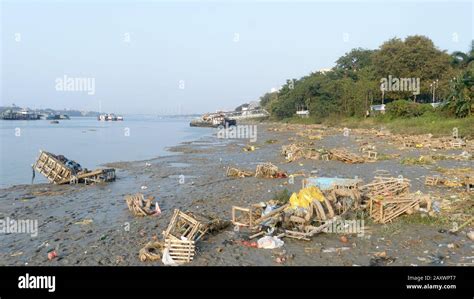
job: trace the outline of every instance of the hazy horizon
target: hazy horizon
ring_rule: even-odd
[[[71,109],[110,112],[122,114],[193,114],[219,110],[230,110],[243,103],[256,100],[266,92],[285,83],[286,79],[297,78],[318,70],[333,67],[337,58],[356,47],[374,49],[392,37],[404,38],[409,35],[424,35],[432,39],[437,47],[450,53],[457,50],[467,51],[472,40],[473,16],[473,4],[469,1],[452,3],[447,1],[401,3],[364,1],[347,3],[314,1],[304,2],[249,2],[245,1],[223,2],[197,1],[190,2],[150,1],[136,3],[129,1],[3,1],[1,5],[2,26],[0,105],[7,106],[13,104],[35,108]],[[94,78],[94,94],[81,91],[58,91],[56,80],[65,76],[75,78]]]

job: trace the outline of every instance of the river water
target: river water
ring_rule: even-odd
[[[183,142],[197,139],[203,136],[212,134],[212,129],[189,127],[189,117],[129,116],[124,116],[125,121],[109,122],[101,122],[91,117],[76,117],[69,120],[60,120],[58,124],[53,124],[48,120],[22,121],[8,121],[0,120],[0,188],[18,184],[31,184],[32,172],[31,166],[39,155],[39,150],[60,154],[81,164],[82,168],[94,169],[104,163],[110,162],[144,160],[167,154],[166,148]],[[43,183],[47,180],[40,174],[36,173],[35,183]]]

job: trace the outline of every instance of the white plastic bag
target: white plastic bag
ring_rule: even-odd
[[[271,249],[273,249],[278,248],[284,245],[284,241],[275,236],[266,236],[261,238],[257,241],[258,247],[258,248]]]
[[[169,252],[168,248],[165,248],[163,252],[163,254],[162,261],[164,265],[174,266],[178,266],[178,265],[172,258],[169,254]]]

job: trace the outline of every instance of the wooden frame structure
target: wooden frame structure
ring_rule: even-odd
[[[42,174],[47,178],[49,182],[56,184],[73,184],[82,183],[86,184],[107,182],[115,180],[115,169],[111,168],[105,169],[100,169],[92,171],[85,171],[74,174],[72,170],[56,158],[53,154],[44,151],[40,151],[40,155],[34,165],[33,164],[34,169]]]
[[[172,238],[166,238],[164,248],[168,250],[168,253],[173,260],[178,264],[182,264],[190,262],[193,260],[195,253],[195,242],[190,240],[183,240]]]
[[[232,223],[237,226],[253,227],[254,223],[253,218],[253,212],[251,208],[244,208],[236,206],[232,206]]]
[[[439,184],[437,183],[440,183],[440,177],[438,176],[427,176],[425,179],[425,185],[431,186],[435,186]]]
[[[163,233],[165,239],[169,238],[172,239],[182,240],[184,238],[188,240],[194,241],[198,241],[207,231],[209,228],[189,215],[186,214],[177,209],[175,209],[172,217],[167,229]]]
[[[40,155],[34,165],[34,169],[41,173],[51,182],[57,184],[60,182],[65,181],[70,182],[72,175],[72,171],[50,153],[44,151],[40,151]]]
[[[374,181],[361,187],[361,189],[367,193],[368,197],[387,196],[392,196],[409,192],[410,180],[405,178],[389,177],[383,177],[377,176]]]
[[[343,149],[334,149],[329,151],[330,157],[333,160],[338,160],[345,163],[351,163],[349,164],[359,163],[363,163],[364,159],[361,157],[355,154],[349,152]]]
[[[379,154],[375,151],[372,151],[370,150],[366,152],[367,154],[367,159],[371,161],[376,161],[377,159],[377,155]]]
[[[396,199],[384,199],[380,200],[376,199],[371,199],[369,202],[369,213],[371,218],[376,222],[384,224],[391,221],[402,214],[411,210],[420,205],[421,198],[417,196],[407,196]]]

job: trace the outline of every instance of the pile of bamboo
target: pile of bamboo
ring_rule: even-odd
[[[231,177],[239,177],[241,178],[254,176],[254,174],[253,172],[241,170],[237,168],[229,167],[228,167],[226,172],[226,176]]]
[[[125,198],[128,208],[134,216],[146,216],[153,215],[161,213],[157,203],[152,201],[155,199],[152,195],[145,199],[143,194],[138,193],[131,195],[126,195]]]
[[[278,169],[278,167],[269,162],[265,162],[267,163],[262,163],[256,166],[255,177],[262,178],[282,178],[287,177],[286,173],[283,172]]]
[[[355,154],[351,153],[344,149],[334,149],[329,151],[329,156],[331,160],[337,160],[346,163],[352,164],[359,163],[363,163],[364,159],[361,157]]]
[[[361,189],[365,195],[365,196],[370,198],[377,197],[391,197],[402,194],[407,193],[409,190],[410,184],[410,180],[400,177],[382,177],[378,176],[380,177],[375,177],[374,181],[361,187]]]

